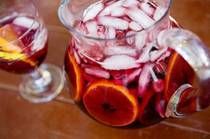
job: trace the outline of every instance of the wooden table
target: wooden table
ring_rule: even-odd
[[[163,121],[158,124],[144,128],[130,129],[125,129],[113,128],[102,125],[91,119],[83,113],[74,105],[69,100],[68,89],[64,88],[60,96],[55,100],[45,104],[31,104],[24,100],[18,95],[17,88],[18,82],[20,82],[21,77],[16,75],[0,71],[0,83],[7,84],[12,84],[9,86],[2,86],[4,87],[8,87],[14,91],[9,91],[5,89],[0,89],[0,139],[142,139],[187,139],[210,139],[210,109],[207,109],[202,112],[194,114],[183,119],[170,119]],[[171,15],[182,25],[198,34],[205,42],[210,47],[210,0],[174,0],[171,11]],[[63,63],[63,55],[70,36],[60,23],[57,17],[57,9],[59,4],[59,0],[36,0],[49,30],[49,44],[50,48],[48,57],[46,61],[60,66],[61,67]]]

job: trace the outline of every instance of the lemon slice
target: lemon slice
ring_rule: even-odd
[[[10,61],[23,61],[31,65],[31,66],[35,66],[36,64],[36,63],[29,59],[28,60],[28,56],[24,55],[26,54],[13,52],[12,53],[8,52],[4,52],[0,51],[0,58],[3,59]]]
[[[11,44],[10,45],[8,41],[1,37],[0,38],[0,58],[10,61],[19,60],[21,60],[33,66],[37,65],[33,62],[34,61],[29,60],[27,55],[22,53],[21,54],[22,50],[19,47]]]

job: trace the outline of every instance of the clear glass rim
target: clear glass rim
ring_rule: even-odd
[[[34,2],[32,0],[31,3],[34,9],[34,13],[33,15],[29,14],[28,15],[26,11],[25,13],[23,12],[19,12],[19,13],[15,11],[12,11],[14,12],[10,14],[13,14],[11,18],[20,17],[25,17],[29,16],[27,17],[31,17],[33,18],[33,22],[27,30],[20,36],[16,39],[8,42],[9,43],[3,44],[5,45],[9,45],[14,44],[19,41],[21,41],[21,39],[28,35],[33,29],[34,24],[38,21],[40,21],[39,16],[39,14]],[[42,22],[38,22],[39,24],[38,29],[42,26],[41,23]],[[33,43],[35,41],[33,40],[29,45]],[[5,20],[6,22],[6,19]]]
[[[143,30],[138,31],[130,35],[126,36],[120,39],[124,39],[129,38],[134,36],[138,33],[140,33],[140,32],[149,30],[154,27],[154,26],[159,24],[162,20],[164,20],[165,17],[168,16],[169,11],[172,3],[172,0],[167,0],[168,3],[167,4],[165,13],[161,16],[162,17],[155,22],[155,23],[148,27],[143,29]],[[81,33],[75,29],[76,28],[72,26],[68,26],[64,25],[70,32],[80,37],[93,40],[102,41],[113,41],[118,39],[116,38],[112,38],[108,39],[110,38],[106,39],[108,38],[103,39],[105,38],[99,38],[91,36],[86,35]],[[70,0],[62,0],[60,4],[59,9],[61,8],[65,8],[65,6],[66,6],[72,1]],[[59,17],[62,21],[62,17],[60,17],[61,13],[60,14],[58,10]]]

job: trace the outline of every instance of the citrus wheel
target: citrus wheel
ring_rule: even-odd
[[[82,71],[77,62],[76,61],[75,57],[73,55],[70,50],[68,50],[66,55],[65,64],[65,69],[74,89],[73,93],[72,94],[72,98],[77,102],[81,100],[83,92],[83,82],[82,73],[81,73]]]
[[[132,123],[136,120],[138,113],[138,103],[136,98],[124,87],[105,80],[101,80],[101,81],[94,82],[93,84],[89,86],[86,92],[83,97],[83,102],[86,109],[90,115],[98,121],[104,124],[111,126],[126,126]]]
[[[190,66],[178,53],[174,52],[174,53],[169,60],[169,63],[166,75],[166,79],[165,82],[166,84],[164,94],[166,100],[169,101],[169,100],[173,94],[181,85],[186,84],[190,84],[192,85],[195,78],[195,75],[193,70]]]
[[[6,25],[0,28],[0,41],[1,45],[0,46],[1,50],[8,52],[13,52],[20,53],[22,52],[21,47],[23,47],[23,45],[21,41],[17,39],[19,38],[18,37],[17,35],[13,29],[11,25]],[[12,43],[9,42],[14,42]]]
[[[168,102],[173,101],[170,99],[175,99],[171,97],[176,91],[176,90],[180,89],[181,86],[190,85],[191,87],[187,89],[184,90],[180,96],[178,105],[177,103],[177,110],[179,113],[188,114],[195,112],[198,110],[197,91],[196,91],[198,87],[196,82],[195,75],[194,71],[193,70],[190,66],[178,53],[174,53],[171,57],[169,61],[169,66],[167,71],[166,80],[166,86],[164,94],[165,98]]]
[[[11,61],[22,61],[28,64],[30,64],[30,66],[34,66],[37,64],[29,59],[28,60],[29,56],[25,53],[23,53],[26,48],[25,47],[21,40],[18,39],[19,36],[18,36],[14,30],[14,28],[10,25],[6,25],[0,28],[0,57],[6,60]]]

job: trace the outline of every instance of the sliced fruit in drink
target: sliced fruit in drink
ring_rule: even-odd
[[[6,25],[0,28],[0,48],[2,51],[13,52],[11,51],[20,52],[22,51],[20,45],[24,45],[20,42],[22,41],[18,41],[18,37],[14,31],[13,30],[11,25]],[[13,43],[9,43],[11,42],[13,41]]]
[[[77,64],[76,60],[73,55],[69,50],[68,53],[66,57],[65,66],[67,73],[68,71],[68,76],[72,84],[75,89],[72,94],[72,97],[76,102],[81,100],[83,87],[83,78],[81,73],[82,71],[78,64]]]
[[[166,75],[165,84],[166,82],[165,89],[165,94],[164,92],[165,98],[168,102],[170,98],[180,86],[187,83],[192,84],[193,84],[194,75],[194,71],[193,70],[189,65],[178,53],[174,53],[169,60],[169,63]]]
[[[89,87],[84,95],[83,100],[84,105],[90,115],[102,123],[112,126],[125,126],[130,124],[135,121],[136,118],[138,113],[137,99],[124,87],[119,85],[117,85],[109,81],[105,80],[101,80],[94,83],[90,86]]]
[[[3,59],[10,61],[16,61],[14,60],[20,61],[20,60],[25,62],[31,65],[31,66],[35,66],[36,64],[36,63],[28,59],[28,56],[24,53],[23,53],[22,49],[24,48],[24,44],[19,40],[18,41],[18,37],[13,29],[11,25],[6,25],[1,28],[0,29],[0,57]]]

